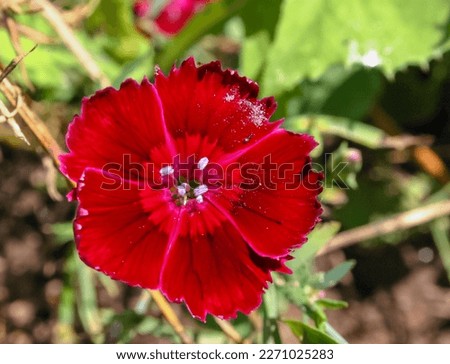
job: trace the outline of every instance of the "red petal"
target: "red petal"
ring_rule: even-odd
[[[320,183],[321,175],[311,170],[308,165],[309,159],[308,155],[316,144],[312,137],[292,133],[279,129],[247,151],[237,159],[240,166],[250,162],[260,165],[264,162],[264,157],[269,155],[276,168],[272,173],[262,172],[255,173],[256,183],[244,187],[246,188],[223,189],[210,192],[207,197],[221,212],[229,218],[251,247],[261,256],[278,257],[286,256],[292,249],[300,246],[305,242],[307,233],[313,228],[321,213],[320,205],[317,200],[317,196],[321,191]],[[282,163],[293,169],[285,173],[283,179],[279,169]],[[266,180],[268,176],[272,176],[270,180]]]
[[[191,58],[181,64],[180,69],[174,68],[166,78],[160,71],[156,76],[156,87],[161,98],[168,130],[176,140],[183,140],[176,144],[180,144],[189,136],[199,136],[203,139],[208,139],[211,143],[215,143],[222,153],[226,153],[251,145],[278,127],[281,122],[271,123],[269,119],[275,110],[276,104],[272,98],[257,100],[258,87],[256,83],[238,75],[235,71],[222,71],[219,62],[214,62],[197,68],[193,59]],[[178,150],[182,156],[188,156],[188,151],[179,146]]]
[[[130,285],[151,288],[158,288],[160,273],[171,231],[176,222],[171,217],[178,212],[170,209],[174,205],[168,202],[171,198],[167,192],[150,190],[140,191],[138,186],[135,182],[125,181],[99,170],[87,168],[79,183],[78,194],[79,205],[76,218],[74,222],[75,237],[79,254],[82,260],[91,267]],[[159,224],[164,220],[166,224]]]
[[[154,86],[145,78],[141,84],[133,80],[126,80],[117,91],[110,87],[100,91],[88,99],[84,98],[80,116],[75,117],[69,127],[66,140],[70,153],[60,156],[62,164],[61,169],[63,173],[76,182],[87,166],[102,169],[113,164],[124,165],[124,158],[129,158],[128,162],[143,164],[152,161],[155,157],[154,148],[164,152],[162,157],[166,163],[175,152],[170,137],[166,131],[161,102]]]
[[[138,0],[134,2],[133,7],[133,11],[136,17],[145,17],[150,11],[150,4],[149,0]]]
[[[161,31],[170,35],[173,35],[179,32],[193,15],[196,9],[196,2],[193,0],[171,0],[167,6],[165,6],[155,21],[156,24]]]
[[[283,262],[260,257],[254,253],[236,230],[226,220],[215,226],[214,230],[198,233],[196,225],[201,223],[196,221],[201,213],[191,216],[183,209],[179,236],[171,245],[163,269],[161,281],[161,289],[169,300],[177,302],[184,301],[192,315],[203,321],[208,313],[221,318],[228,319],[236,317],[238,311],[247,314],[260,305],[262,293],[267,286],[267,282],[271,281],[270,270],[285,270]],[[206,219],[213,219],[216,213],[213,209],[205,209]]]

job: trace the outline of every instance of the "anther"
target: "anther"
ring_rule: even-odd
[[[209,162],[209,159],[206,157],[202,157],[199,161],[197,165],[200,170],[202,170],[206,167]]]
[[[194,189],[194,194],[196,197],[200,196],[208,191],[208,187],[205,185],[202,185],[198,186],[198,187]]]
[[[160,172],[161,176],[166,176],[174,173],[174,170],[172,166],[166,166],[162,168],[161,167]]]

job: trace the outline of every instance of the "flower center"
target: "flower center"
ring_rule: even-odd
[[[190,179],[176,172],[172,166],[167,166],[160,169],[161,176],[171,179],[171,185],[170,189],[173,199],[178,206],[185,206],[189,201],[194,200],[198,203],[203,203],[203,196],[208,190],[208,186],[202,182],[203,174],[202,172],[209,162],[208,157],[202,157],[197,164],[197,169],[201,173],[195,174],[197,178],[192,178]]]

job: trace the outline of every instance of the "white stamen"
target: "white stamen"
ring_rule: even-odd
[[[184,196],[186,193],[186,189],[182,186],[177,186],[178,193],[180,196]]]
[[[198,163],[198,167],[201,171],[202,170],[206,167],[209,162],[209,159],[206,157],[202,157]]]
[[[208,191],[208,187],[205,185],[200,185],[200,186],[194,189],[194,194],[196,197],[200,196]]]
[[[199,203],[203,203],[203,196],[200,195],[196,197],[196,201]]]
[[[184,191],[189,192],[191,188],[189,184],[184,182],[184,183],[181,184],[181,186],[186,190]]]
[[[166,166],[162,168],[161,167],[160,172],[161,176],[166,176],[174,173],[174,170],[172,166]]]

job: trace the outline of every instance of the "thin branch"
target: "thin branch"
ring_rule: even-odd
[[[417,136],[411,135],[399,135],[395,136],[386,136],[382,143],[382,147],[386,148],[390,148],[398,150],[404,150],[411,147],[424,146],[428,147],[432,145],[434,141],[434,137],[429,135],[421,135]]]
[[[17,114],[19,106],[13,111],[11,113],[0,99],[0,123],[6,122],[4,123],[6,123],[10,126],[14,133],[16,137],[22,140],[28,145],[31,145],[22,131],[19,125],[15,119],[15,115]]]
[[[348,230],[338,234],[322,249],[318,252],[317,257],[336,250],[344,248],[360,242],[401,230],[405,230],[419,225],[427,223],[437,218],[450,215],[450,200],[445,200],[439,202],[420,207],[382,220],[367,224],[363,226]]]
[[[36,137],[40,143],[51,157],[55,165],[59,166],[60,163],[58,157],[62,152],[62,150],[47,128],[45,124],[25,103],[19,104],[19,100],[23,97],[20,89],[9,81],[7,77],[4,77],[0,83],[0,92],[4,94],[7,99],[16,110],[31,131]]]
[[[16,22],[12,18],[5,15],[5,19],[4,19],[7,31],[9,35],[10,41],[12,45],[17,57],[21,57],[19,56],[25,53],[24,52],[20,40],[19,33]],[[30,90],[34,90],[34,87],[29,77],[24,63],[19,63],[20,69],[22,76],[23,80],[27,86]],[[23,59],[24,55],[22,58]]]
[[[33,28],[23,24],[18,23],[16,24],[18,32],[23,36],[29,39],[35,43],[42,44],[54,44],[56,43],[55,39],[51,37],[46,34],[39,31]]]
[[[444,185],[450,181],[450,173],[443,160],[428,146],[423,144],[418,146],[413,146],[412,150],[412,154],[417,164],[428,174]],[[371,116],[377,126],[379,127],[389,134],[394,136],[402,134],[402,130],[394,118],[387,113],[381,106],[377,105],[371,110]]]
[[[98,6],[101,0],[89,0],[89,3],[79,5],[70,10],[63,12],[62,15],[66,23],[71,26],[75,26],[76,25],[87,18],[92,15],[92,14]]]
[[[68,26],[59,10],[47,0],[34,0],[35,4],[41,7],[43,15],[56,31],[64,43],[78,59],[80,63],[87,71],[91,79],[100,83],[101,87],[105,87],[111,84],[90,54],[80,42],[75,35],[72,29]]]
[[[150,293],[153,299],[158,306],[161,311],[163,315],[169,323],[180,338],[183,344],[189,344],[193,343],[192,339],[188,336],[183,326],[179,320],[177,316],[169,304],[160,291],[156,290],[150,290]]]
[[[7,77],[16,67],[26,56],[36,49],[37,45],[36,43],[31,50],[24,54],[19,55],[12,60],[2,72],[0,72],[0,83],[1,83],[3,79]]]
[[[226,335],[229,339],[238,344],[243,343],[243,340],[240,334],[236,330],[229,322],[215,317],[214,319],[217,324]]]

